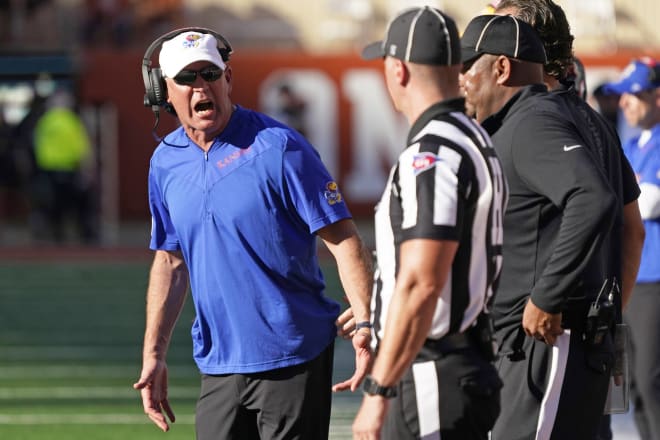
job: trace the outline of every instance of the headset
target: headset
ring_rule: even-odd
[[[218,33],[210,29],[198,27],[187,27],[174,30],[159,37],[149,45],[143,57],[142,66],[142,74],[145,88],[144,105],[149,108],[150,105],[156,117],[156,125],[158,124],[159,108],[162,107],[170,113],[175,114],[173,107],[167,101],[167,88],[160,67],[151,67],[152,62],[151,58],[154,51],[166,41],[173,38],[182,33],[189,32],[196,32],[205,34],[209,34],[215,37],[218,43],[218,50],[224,63],[228,61],[233,50],[228,40]]]

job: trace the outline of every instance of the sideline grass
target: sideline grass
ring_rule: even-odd
[[[171,402],[178,420],[166,437],[142,413],[139,395],[131,387],[139,374],[144,318],[144,297],[150,262],[42,261],[8,262],[0,260],[0,439],[23,440],[187,439],[194,439],[194,410],[200,378],[191,357],[192,348],[189,332],[193,311],[189,300],[175,329],[169,354]],[[331,439],[349,438],[348,427],[356,409],[358,394],[334,395]],[[352,349],[348,343],[337,341],[335,377],[348,378],[353,369]],[[340,287],[334,266],[328,265],[323,267],[328,283],[328,292],[339,298]]]

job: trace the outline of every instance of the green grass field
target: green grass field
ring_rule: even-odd
[[[174,332],[168,359],[170,371],[170,398],[177,420],[168,434],[161,433],[143,414],[139,394],[131,388],[139,374],[144,323],[144,297],[149,266],[149,261],[53,261],[0,262],[0,439],[13,440],[194,439],[194,410],[199,384],[199,376],[191,357],[190,324],[194,315],[189,301]],[[331,435],[332,439],[350,438],[350,424],[359,403],[360,394],[343,393],[334,396]],[[353,365],[353,350],[347,342],[337,340],[335,374],[337,380],[351,376]],[[328,283],[328,292],[340,297],[340,291],[334,267],[329,265],[324,268]]]

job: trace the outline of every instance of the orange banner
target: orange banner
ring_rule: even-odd
[[[298,128],[318,150],[326,164],[339,183],[346,199],[356,215],[370,215],[383,187],[387,172],[403,147],[408,128],[406,121],[393,109],[382,78],[382,62],[364,62],[355,54],[321,56],[272,51],[237,51],[231,61],[234,76],[232,96],[236,104],[265,112]],[[80,80],[82,105],[101,105],[111,103],[117,110],[118,117],[117,138],[118,147],[120,218],[125,219],[148,219],[146,187],[149,156],[156,145],[151,132],[155,119],[150,109],[143,106],[144,89],[141,68],[143,54],[97,50],[84,54]],[[630,52],[604,57],[585,56],[581,58],[587,69],[587,80],[590,90],[601,81],[612,79],[631,58],[642,54]],[[161,137],[176,126],[176,119],[161,111],[158,133]]]

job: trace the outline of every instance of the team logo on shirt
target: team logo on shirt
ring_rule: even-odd
[[[425,171],[434,167],[438,163],[442,161],[440,157],[432,153],[428,152],[422,152],[424,153],[419,153],[413,156],[412,166],[414,170],[414,174],[418,175]]]
[[[324,196],[327,201],[329,205],[334,205],[334,204],[342,202],[342,196],[339,191],[337,183],[333,181],[327,183],[325,187]]]

